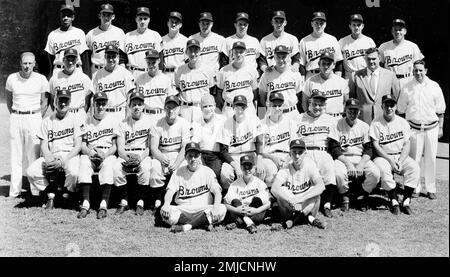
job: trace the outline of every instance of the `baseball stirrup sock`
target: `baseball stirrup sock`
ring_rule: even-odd
[[[192,225],[192,227],[193,229],[198,227],[202,227],[208,225],[209,223],[209,221],[205,213],[203,212],[199,213],[201,214],[195,216],[188,224]]]
[[[119,186],[118,189],[118,194],[120,199],[123,200],[127,201],[128,203],[128,193],[127,186],[125,185],[123,186]]]
[[[189,216],[188,218],[185,214],[181,213],[179,218],[177,224],[179,224],[183,225],[188,223],[189,221]]]
[[[404,205],[409,205],[410,200],[414,191],[414,188],[409,187],[405,186],[404,191]]]
[[[103,199],[106,203],[106,205],[108,205],[111,191],[112,187],[112,185],[110,184],[104,184],[102,187],[102,201]]]
[[[81,192],[82,196],[82,200],[88,200],[89,202],[90,190],[91,184],[89,183],[80,183]]]
[[[334,195],[337,190],[337,187],[334,185],[330,184],[325,187],[325,190],[322,195],[323,195],[323,203],[328,204],[329,202],[330,207],[327,208],[331,208],[331,204],[333,199],[334,199]]]

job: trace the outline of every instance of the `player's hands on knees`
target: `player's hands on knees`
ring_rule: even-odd
[[[256,209],[252,207],[247,206],[245,207],[244,208],[245,215],[250,217],[256,214],[257,214]]]
[[[443,128],[439,127],[438,135],[438,139],[441,139],[443,136]]]
[[[167,156],[164,155],[162,161],[161,159],[161,164],[164,166],[168,167],[169,166],[171,161],[170,160]]]
[[[220,208],[219,204],[215,204],[212,209],[211,212],[213,222],[215,222],[219,221],[220,217]]]
[[[170,173],[172,173],[176,170],[176,166],[175,163],[171,163],[170,165],[169,163],[168,169]]]
[[[170,204],[166,203],[161,207],[161,215],[165,220],[169,219]]]
[[[363,175],[364,173],[364,166],[365,165],[359,164],[355,167],[356,171],[357,177],[359,177]]]
[[[355,167],[352,163],[348,162],[346,166],[347,166],[347,172],[348,176],[355,177],[357,177],[357,171]]]

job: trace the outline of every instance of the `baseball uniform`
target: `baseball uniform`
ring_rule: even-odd
[[[249,35],[246,35],[242,38],[237,37],[235,33],[234,35],[230,36],[225,39],[225,45],[223,53],[230,59],[230,64],[233,59],[232,54],[232,48],[233,44],[237,41],[241,41],[245,43],[246,47],[244,63],[246,66],[250,66],[252,68],[257,69],[257,64],[256,60],[259,56],[262,51],[261,46],[259,42],[256,38]]]
[[[168,75],[172,82],[172,86],[176,87],[175,80],[175,72],[181,65],[185,64],[185,60],[187,59],[185,52],[186,45],[188,38],[179,32],[174,38],[170,38],[168,34],[164,35],[162,39],[162,46],[164,61],[164,67],[165,65],[164,74]]]
[[[275,56],[274,50],[276,46],[280,45],[284,45],[289,49],[289,53],[287,57],[286,62],[289,66],[291,63],[291,57],[295,56],[299,51],[299,46],[298,39],[293,35],[286,32],[283,32],[279,37],[275,37],[272,33],[263,37],[260,43],[261,49],[261,54],[266,57],[267,62],[269,67],[275,65],[274,54]]]
[[[351,73],[357,71],[366,67],[365,56],[365,51],[369,48],[376,47],[376,45],[372,38],[371,38],[362,34],[356,40],[350,35],[342,38],[338,41],[340,48],[342,52],[343,60],[343,65],[345,72],[345,79],[349,79],[351,77]]]
[[[201,63],[210,67],[213,69],[215,74],[219,71],[219,56],[220,52],[225,52],[224,48],[225,42],[225,38],[222,36],[214,32],[210,32],[206,38],[202,37],[200,32],[190,36],[189,39],[195,39],[200,42],[200,55],[199,59],[200,63]]]

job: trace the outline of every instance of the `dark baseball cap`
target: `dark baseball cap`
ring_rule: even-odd
[[[181,13],[176,11],[172,11],[171,13],[170,11],[169,18],[175,18],[180,20],[181,22],[182,20],[182,15]]]
[[[399,26],[406,27],[406,22],[402,19],[394,19],[392,23],[393,26]]]
[[[274,52],[277,53],[286,53],[288,54],[290,52],[288,48],[284,45],[279,45],[275,47]]]
[[[133,91],[130,96],[130,101],[134,99],[141,99],[143,102],[145,98],[144,96],[141,92],[137,91]]]
[[[301,139],[295,139],[290,142],[290,147],[291,151],[293,149],[306,149],[306,147],[305,142]]]
[[[233,49],[240,48],[245,50],[246,48],[246,46],[244,42],[242,41],[237,41],[233,43],[232,48]]]
[[[240,12],[236,14],[236,18],[235,21],[237,22],[239,20],[247,20],[245,21],[249,22],[249,16],[248,14],[243,12]]]
[[[94,102],[95,101],[100,100],[108,100],[107,94],[106,93],[102,91],[103,92],[96,92],[93,97]]]
[[[190,142],[186,144],[185,149],[185,154],[189,153],[187,152],[190,151],[196,151],[201,152],[201,149],[199,143],[194,142]]]
[[[64,98],[71,99],[71,92],[69,90],[65,89],[58,89],[56,93],[56,98]]]
[[[334,54],[332,52],[328,51],[324,51],[321,55],[319,60],[326,59],[330,60],[334,62]]]
[[[281,18],[285,20],[286,20],[286,16],[284,11],[280,10],[276,10],[278,11],[274,11],[273,14],[272,19],[277,18]]]
[[[315,98],[320,99],[327,100],[327,98],[324,94],[324,93],[318,90],[313,90],[312,94],[311,94],[310,98]]]
[[[213,18],[211,13],[209,12],[202,12],[201,14],[200,12],[199,21],[205,20],[209,21],[213,21]]]
[[[350,16],[350,22],[353,21],[358,21],[362,22],[364,21],[362,15],[360,14],[354,14]]]
[[[64,57],[71,56],[73,56],[78,57],[78,53],[76,49],[74,48],[70,48],[64,51]]]
[[[60,13],[61,12],[65,10],[70,11],[73,13],[75,13],[75,10],[73,5],[71,5],[63,4],[60,9]]]
[[[105,53],[112,52],[118,54],[119,52],[119,50],[117,46],[112,44],[110,44],[106,46],[105,49]]]
[[[389,94],[385,95],[382,98],[382,103],[388,102],[388,101],[392,102],[397,103],[396,99],[393,96]]]
[[[355,108],[360,109],[360,104],[358,99],[352,98],[350,98],[346,101],[345,106],[346,107],[351,108]]]
[[[245,96],[241,95],[238,95],[234,97],[233,102],[233,106],[238,105],[243,105],[247,106],[247,98]]]
[[[254,165],[255,164],[254,155],[250,154],[246,154],[242,156],[241,155],[240,162],[241,165],[248,164]]]
[[[111,4],[107,3],[108,4],[103,4],[102,3],[101,8],[100,12],[102,13],[103,12],[110,13],[114,13],[114,8]]]
[[[326,21],[326,16],[324,12],[318,11],[313,13],[312,21],[319,19]]]
[[[172,96],[167,96],[165,100],[165,105],[166,105],[171,102],[175,103],[179,106],[180,105],[180,101],[178,97],[174,95],[170,95]]]
[[[282,100],[284,103],[284,98],[283,94],[282,94],[278,92],[275,92],[271,93],[269,97],[269,101],[272,102],[278,100]]]
[[[159,53],[158,51],[154,49],[150,49],[145,52],[145,58],[148,59],[153,59],[151,58],[155,59],[159,58]]]
[[[187,48],[189,48],[193,46],[200,48],[200,44],[198,40],[194,39],[191,39],[187,41]]]
[[[145,7],[138,7],[137,9],[136,16],[141,15],[146,15],[150,16],[150,13],[149,8]]]

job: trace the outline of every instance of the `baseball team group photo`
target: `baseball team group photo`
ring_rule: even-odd
[[[0,256],[53,256],[248,257],[329,257],[418,256],[449,257],[448,98],[448,32],[440,37],[447,41],[433,53],[420,18],[432,21],[450,4],[444,0],[428,7],[435,15],[403,10],[391,2],[352,0],[356,6],[339,7],[339,17],[323,0],[307,4],[259,3],[264,7],[254,8],[260,1],[237,2],[223,10],[201,1],[188,9],[161,1],[48,1],[55,26],[36,38],[43,41],[39,50],[13,33],[21,29],[15,25],[26,12],[37,14],[33,9],[5,0],[3,11],[18,9],[17,17],[9,17],[8,30],[3,39],[0,57],[3,61],[0,106],[1,151],[4,160],[0,163]],[[95,16],[89,29],[79,21],[88,10]],[[13,47],[19,45],[12,56],[2,46]],[[35,24],[46,24],[42,15],[37,15]]]

